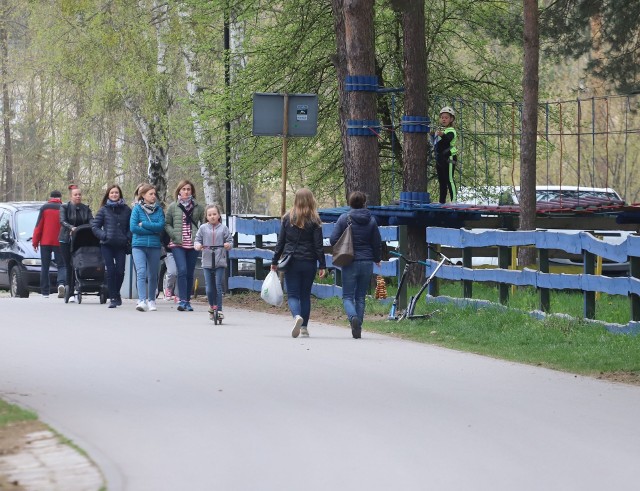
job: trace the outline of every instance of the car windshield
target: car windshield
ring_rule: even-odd
[[[603,191],[591,190],[585,189],[587,190],[545,190],[536,192],[536,201],[553,201],[563,199],[597,198],[604,200],[615,200],[620,199],[613,193]]]
[[[16,237],[20,240],[31,240],[39,213],[39,209],[30,209],[28,210],[22,210],[17,212],[15,217],[16,223]]]

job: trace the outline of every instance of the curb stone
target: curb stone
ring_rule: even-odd
[[[0,475],[19,489],[27,491],[98,491],[106,488],[103,476],[94,463],[75,449],[68,445],[61,442],[58,436],[48,430],[43,430],[26,434],[24,444],[18,453],[6,455],[0,455]]]

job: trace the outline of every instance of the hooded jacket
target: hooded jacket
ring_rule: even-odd
[[[205,223],[199,228],[194,241],[204,246],[222,246],[226,243],[232,244],[232,236],[228,228],[220,222],[214,226],[209,223]],[[204,249],[202,252],[202,268],[227,268],[227,257],[226,250],[222,247],[217,247],[213,249]]]
[[[355,209],[351,208],[349,212],[342,214],[338,219],[334,227],[330,240],[331,245],[335,245],[348,225],[347,216],[351,217],[352,234],[354,253],[354,261],[371,261],[376,263],[381,261],[381,237],[376,220],[366,208]]]
[[[41,206],[32,238],[32,243],[34,247],[43,246],[59,246],[59,237],[61,225],[59,217],[60,213],[60,208],[62,203],[60,198],[50,198],[47,203]]]

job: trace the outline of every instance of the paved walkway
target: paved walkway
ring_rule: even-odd
[[[353,340],[346,328],[310,323],[311,338],[290,338],[291,319],[283,316],[229,309],[223,326],[213,326],[203,308],[193,313],[178,313],[173,304],[159,302],[159,312],[137,313],[131,303],[115,310],[99,305],[94,298],[75,306],[36,297],[26,300],[0,299],[0,310],[7,321],[0,323],[0,395],[37,411],[43,420],[85,449],[104,471],[110,491],[312,490],[502,490],[579,489],[583,491],[607,489],[636,491],[640,433],[637,417],[640,389],[365,333],[362,340]]]

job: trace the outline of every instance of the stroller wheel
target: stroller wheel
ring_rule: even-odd
[[[103,287],[100,292],[100,304],[106,304],[108,295],[105,288]]]
[[[70,296],[70,290],[68,286],[65,286],[64,302],[67,303],[69,302]]]
[[[82,301],[82,294],[83,293],[79,292],[77,294],[77,301],[79,305]]]

